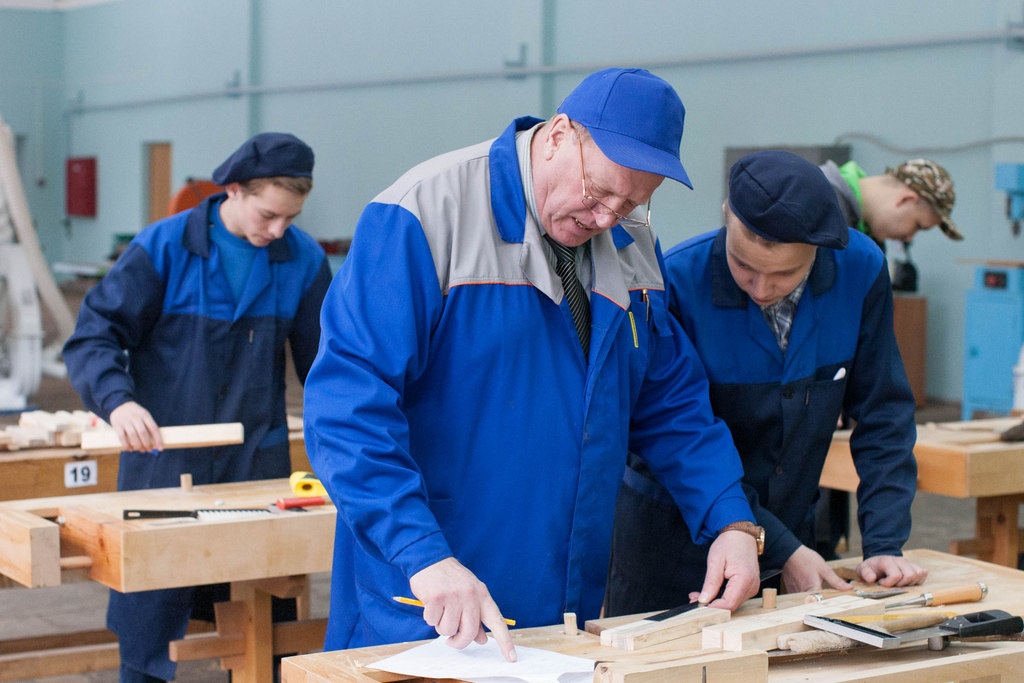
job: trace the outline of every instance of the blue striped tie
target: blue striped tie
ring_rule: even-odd
[[[549,237],[546,237],[556,256],[556,271],[561,279],[565,293],[585,357],[589,355],[590,331],[590,313],[588,296],[581,284],[576,273],[576,249],[562,245]]]

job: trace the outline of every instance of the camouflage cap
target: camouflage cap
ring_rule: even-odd
[[[958,230],[950,217],[955,201],[955,193],[952,179],[946,170],[936,162],[922,158],[915,158],[906,161],[894,168],[887,168],[886,173],[895,176],[928,202],[941,218],[939,227],[951,239],[962,240],[963,236]]]

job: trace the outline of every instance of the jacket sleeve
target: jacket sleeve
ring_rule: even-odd
[[[755,520],[741,485],[742,465],[729,431],[724,422],[714,416],[711,409],[707,376],[694,347],[679,324],[667,311],[663,292],[651,292],[652,304],[659,306],[655,319],[663,328],[656,337],[650,363],[633,416],[629,449],[643,457],[658,480],[673,496],[696,542],[705,543],[714,540],[719,529],[735,521]]]
[[[420,374],[426,365],[431,332],[443,309],[440,287],[427,241],[414,215],[398,206],[377,203],[368,205],[359,221],[349,256],[328,289],[321,315],[321,336],[318,354],[306,379],[304,407],[305,438],[311,464],[337,506],[340,515],[365,553],[400,568],[408,576],[452,554],[428,503],[425,481],[410,453],[409,424],[402,410],[407,383]]]
[[[303,294],[293,322],[292,330],[289,336],[289,342],[296,371],[299,381],[304,383],[317,352],[320,335],[320,313],[326,293],[331,281],[330,267],[324,256],[312,281]]]
[[[916,432],[914,420],[914,400],[896,342],[893,327],[893,297],[885,261],[865,298],[857,350],[845,399],[845,409],[856,424],[851,437],[851,450],[860,481],[857,493],[859,527],[862,533],[864,557],[901,554],[901,548],[908,538],[911,526],[910,508],[916,491],[916,461],[913,454]]]
[[[743,488],[747,495],[757,523],[765,529],[765,546],[763,555],[760,561],[762,568],[776,568],[781,569],[789,558],[802,544],[792,531],[770,511],[760,504],[759,497],[754,488],[744,484]]]
[[[128,370],[132,350],[139,346],[160,315],[163,305],[165,286],[148,253],[138,244],[132,243],[117,260],[114,266],[88,293],[82,302],[74,332],[64,346],[63,355],[71,383],[82,399],[85,406],[105,420],[109,420],[110,412],[125,402],[133,400],[134,382]]]

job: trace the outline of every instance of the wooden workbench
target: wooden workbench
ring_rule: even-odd
[[[781,657],[773,652],[766,658],[749,651],[745,670],[733,670],[731,674],[715,677],[708,664],[701,664],[692,678],[682,676],[653,678],[643,680],[701,680],[701,666],[708,681],[789,683],[799,681],[857,681],[921,683],[956,681],[1012,682],[1020,680],[1024,659],[1024,642],[1001,642],[997,643],[956,643],[941,651],[929,651],[923,643],[884,651],[870,647],[844,652],[801,657]],[[988,563],[929,550],[908,551],[907,555],[930,571],[927,588],[950,587],[983,580],[991,591],[984,603],[957,606],[960,612],[999,608],[1019,615],[1024,609],[1024,573]],[[621,618],[587,623],[587,632],[565,634],[562,625],[511,631],[517,644],[550,649],[603,661],[637,658],[641,660],[665,653],[707,662],[727,654],[720,651],[700,650],[700,634],[632,653],[601,645],[598,634],[603,627],[621,622]],[[304,655],[283,660],[283,683],[370,683],[411,679],[370,669],[366,665],[418,643],[401,644]],[[732,620],[751,619],[764,614],[759,600],[751,600],[733,614]],[[779,607],[786,607],[784,595],[779,597]],[[849,559],[838,563],[853,566]]]
[[[1018,524],[1019,506],[1024,500],[1024,442],[1008,443],[999,440],[999,432],[1020,423],[1021,417],[919,425],[914,450],[918,465],[918,491],[958,498],[977,498],[975,538],[951,541],[950,552],[961,555],[975,555],[980,559],[1016,568],[1019,554],[1024,546]],[[848,431],[837,431],[834,436],[822,474],[821,486],[855,492],[859,481],[851,456]]]
[[[124,521],[121,513],[126,509],[266,508],[278,498],[293,495],[287,479],[204,486],[90,494],[1,502],[0,507],[0,573],[29,588],[61,585],[63,568],[82,567],[90,579],[122,592],[223,583],[231,583],[231,602],[216,606],[217,632],[172,643],[171,657],[180,661],[221,656],[223,666],[232,670],[234,682],[270,682],[273,674],[272,655],[321,648],[325,626],[324,620],[308,620],[308,604],[299,606],[300,621],[287,624],[271,624],[270,597],[302,597],[307,591],[309,574],[330,571],[336,512],[332,505],[211,521],[186,519]],[[27,660],[5,655],[0,658],[0,680],[16,680],[36,676],[12,673]],[[63,652],[63,658],[75,667],[75,656]],[[53,676],[53,668],[41,665],[40,670]]]

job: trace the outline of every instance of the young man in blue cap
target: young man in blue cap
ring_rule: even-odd
[[[678,157],[685,109],[672,87],[646,70],[610,69],[590,75],[566,98],[552,119],[518,118],[498,138],[435,158],[412,169],[364,209],[350,251],[324,302],[320,352],[305,385],[306,448],[316,471],[339,509],[326,648],[337,649],[445,635],[456,648],[485,640],[488,627],[508,660],[516,658],[503,614],[525,627],[559,623],[567,610],[587,619],[599,616],[605,584],[615,498],[629,449],[643,454],[667,484],[690,524],[711,547],[704,597],[710,602],[728,580],[719,607],[734,608],[757,590],[755,524],[740,483],[741,467],[727,430],[710,412],[705,375],[691,346],[667,312],[658,243],[648,226],[650,198],[665,177],[691,185]],[[425,603],[422,609],[391,601],[410,594]]]
[[[761,567],[783,569],[782,582],[787,592],[849,587],[815,551],[813,515],[821,470],[841,410],[857,423],[850,443],[860,479],[858,513],[865,559],[856,569],[862,581],[890,586],[921,584],[927,573],[900,555],[910,530],[910,508],[916,489],[914,403],[892,330],[892,291],[883,255],[866,236],[847,227],[829,182],[816,166],[789,152],[765,151],[746,155],[731,168],[728,197],[723,207],[726,227],[684,242],[666,253],[670,309],[691,339],[708,373],[713,410],[729,427],[743,461],[744,481],[758,524],[765,528],[767,541]],[[654,480],[642,453],[632,457],[618,501],[607,613],[615,615],[672,607],[686,601],[708,558],[708,548],[671,507],[664,488]]]
[[[213,172],[213,180],[226,189],[195,207],[149,226],[137,235],[109,272],[84,298],[75,331],[62,351],[71,381],[87,408],[106,419],[117,432],[124,449],[119,463],[118,490],[177,486],[183,473],[191,474],[196,485],[284,477],[291,473],[285,407],[285,343],[289,342],[298,376],[303,381],[316,353],[319,336],[319,310],[331,277],[324,252],[313,238],[292,225],[312,187],[313,151],[292,134],[266,133],[251,138]],[[174,679],[175,665],[168,659],[168,643],[183,636],[197,594],[193,588],[122,594],[111,590],[107,625],[120,637],[121,683]],[[246,443],[237,446],[163,451],[158,426],[242,422]]]

